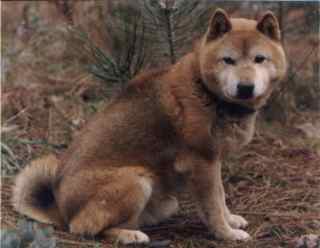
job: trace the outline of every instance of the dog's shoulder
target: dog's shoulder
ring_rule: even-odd
[[[138,74],[131,80],[130,80],[128,85],[132,87],[136,87],[147,86],[147,84],[159,78],[168,72],[170,68],[169,66],[165,66],[162,68],[156,68],[150,69]]]

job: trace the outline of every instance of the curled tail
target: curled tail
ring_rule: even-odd
[[[17,175],[13,189],[12,203],[16,211],[38,221],[58,225],[62,225],[62,220],[55,199],[52,186],[55,179],[56,179],[58,168],[60,163],[55,155],[49,155],[33,161]]]

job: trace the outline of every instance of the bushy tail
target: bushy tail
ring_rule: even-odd
[[[12,203],[14,207],[18,212],[41,222],[58,225],[62,225],[62,219],[60,216],[53,192],[52,185],[57,175],[58,168],[60,163],[55,155],[49,155],[33,161],[17,175],[13,189]]]

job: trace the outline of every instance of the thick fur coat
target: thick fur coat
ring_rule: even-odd
[[[81,235],[96,235],[100,234],[118,239],[123,243],[140,243],[149,242],[149,237],[138,229],[142,226],[156,224],[177,212],[178,204],[176,196],[179,187],[187,188],[198,204],[199,216],[217,238],[236,240],[246,240],[251,236],[242,229],[248,222],[241,216],[232,214],[226,205],[221,176],[221,160],[229,153],[239,149],[250,141],[254,133],[254,126],[257,113],[266,102],[272,91],[285,74],[286,62],[281,40],[278,22],[272,13],[268,11],[259,21],[244,19],[230,19],[223,10],[217,10],[210,21],[207,32],[191,52],[179,60],[177,64],[165,69],[142,73],[130,82],[122,92],[113,98],[102,111],[95,116],[74,141],[60,161],[51,156],[35,161],[18,175],[13,193],[13,204],[17,211],[42,222],[53,223]]]

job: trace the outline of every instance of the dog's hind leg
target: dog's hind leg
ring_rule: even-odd
[[[71,221],[69,227],[71,232],[83,235],[93,235],[101,234],[126,244],[133,243],[145,243],[149,241],[148,236],[140,231],[136,230],[139,226],[139,218],[150,198],[152,193],[152,182],[151,178],[143,176],[138,173],[135,175],[128,170],[126,174],[126,180],[120,180],[118,178],[112,183],[108,183],[100,188],[98,193],[93,197],[87,203]]]
[[[146,226],[155,225],[162,221],[163,221],[170,217],[178,212],[179,206],[178,202],[176,198],[176,197],[169,195],[164,195],[156,196],[158,195],[153,195],[148,204],[141,215],[140,220],[140,222],[139,222],[141,226]]]

